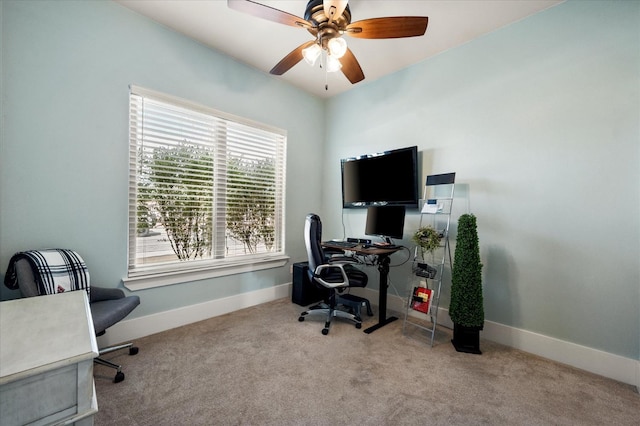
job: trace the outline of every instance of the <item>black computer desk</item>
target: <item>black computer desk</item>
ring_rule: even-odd
[[[377,261],[379,274],[379,301],[378,305],[379,313],[379,319],[378,323],[364,330],[365,333],[369,334],[382,327],[398,319],[394,316],[386,317],[387,303],[388,275],[389,271],[390,259],[390,255],[402,249],[401,247],[387,248],[370,247],[364,248],[361,244],[351,248],[347,248],[337,245],[332,245],[330,240],[322,243],[323,247],[340,250],[348,250],[360,255],[372,255],[377,257]]]

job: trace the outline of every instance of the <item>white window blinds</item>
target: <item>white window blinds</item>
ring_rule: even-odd
[[[129,253],[129,276],[195,268],[205,268],[228,262],[249,262],[258,255],[283,254],[286,135],[284,131],[227,114],[196,104],[133,86],[130,95]]]

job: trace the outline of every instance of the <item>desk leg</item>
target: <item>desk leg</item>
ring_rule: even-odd
[[[392,316],[386,318],[387,302],[388,278],[390,259],[391,258],[387,255],[380,257],[378,267],[380,279],[379,298],[379,322],[376,324],[364,330],[365,333],[369,334],[382,327],[398,319],[399,318]]]

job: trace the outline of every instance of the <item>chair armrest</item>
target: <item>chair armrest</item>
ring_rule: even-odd
[[[121,289],[113,288],[108,288],[92,286],[90,288],[90,303],[97,302],[107,300],[111,300],[120,299],[125,297],[124,293]]]
[[[344,268],[342,264],[326,264],[322,265],[319,265],[314,272],[314,279],[324,286],[330,288],[343,287],[348,285],[349,281],[348,277]],[[326,281],[321,277],[321,273],[326,270],[335,270],[339,270],[342,276],[342,281],[338,282],[332,282]]]

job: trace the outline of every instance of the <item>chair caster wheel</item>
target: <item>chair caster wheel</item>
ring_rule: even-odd
[[[125,377],[124,373],[118,371],[114,379],[114,383],[118,383],[123,381],[125,378]]]
[[[329,331],[329,329],[328,328],[324,328],[323,330],[322,328],[322,334],[324,335],[328,335]]]
[[[305,320],[304,316],[300,316],[298,319],[299,322],[303,322]]]
[[[130,347],[129,350],[129,355],[134,355],[138,354],[139,350],[139,348],[137,347]]]
[[[361,329],[362,328],[362,324],[360,323],[356,323],[355,326],[357,329]]]

